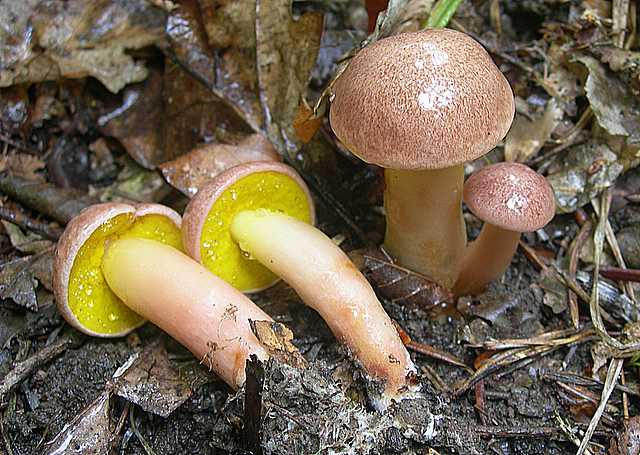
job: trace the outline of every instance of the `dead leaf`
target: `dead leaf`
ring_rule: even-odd
[[[158,71],[152,71],[149,77],[144,83],[128,86],[124,91],[122,105],[100,117],[98,123],[103,134],[114,137],[119,140],[133,159],[142,166],[148,169],[155,169],[157,165],[174,158],[178,156],[176,150],[164,147],[163,124],[163,75]]]
[[[201,187],[210,182],[212,178],[225,170],[242,163],[254,161],[281,161],[281,157],[275,150],[270,142],[263,135],[256,134],[248,137],[236,146],[224,144],[210,144],[198,147],[187,154],[161,165],[160,169],[167,182],[188,196],[193,197]]]
[[[36,278],[40,280],[47,289],[52,290],[52,285],[51,280],[53,260],[53,248],[48,249],[36,254],[10,260],[0,265],[0,298],[5,299],[11,299],[14,303],[31,311],[38,311],[38,302],[36,292],[37,283]]]
[[[145,169],[140,166],[127,156],[123,156],[120,162],[122,169],[118,176],[117,180],[112,185],[102,188],[92,188],[90,192],[90,196],[98,198],[101,202],[110,201],[158,202],[164,198],[169,193],[171,189],[158,172]]]
[[[516,114],[513,124],[505,140],[505,160],[509,161],[524,162],[536,155],[550,138],[552,133],[563,118],[563,110],[557,101],[552,97],[547,103],[544,113],[538,118],[532,121],[522,115]]]
[[[164,37],[163,28],[165,20],[165,13],[144,0],[135,0],[124,2],[102,2],[95,4],[79,0],[72,0],[64,2],[43,2],[35,0],[21,2],[3,2],[0,6],[0,42],[2,67],[0,71],[0,86],[8,86],[20,83],[53,80],[64,77],[70,78],[95,77],[114,93],[129,83],[142,81],[148,73],[142,63],[133,59],[126,51],[159,43]]]
[[[640,453],[640,416],[635,416],[624,420],[624,429],[617,434],[611,441],[608,454],[611,455],[634,455]]]
[[[164,79],[165,89],[164,99],[165,107],[165,134],[164,143],[166,148],[173,150],[174,156],[180,156],[188,152],[198,145],[207,142],[213,142],[235,143],[253,132],[247,124],[229,104],[217,96],[198,80],[170,60],[166,58]]]
[[[282,324],[270,321],[258,321],[250,320],[250,325],[254,334],[267,350],[271,357],[296,368],[306,368],[306,361],[292,342],[293,338],[293,333],[289,328]]]
[[[164,345],[159,341],[148,346],[141,352],[134,354],[114,373],[112,391],[119,396],[141,407],[144,411],[153,413],[162,417],[167,417],[191,396],[192,391],[188,384],[182,380],[181,376],[171,368]]]
[[[301,145],[293,127],[293,120],[306,92],[308,81],[317,58],[322,30],[323,18],[321,14],[313,13],[305,13],[298,20],[293,19],[291,10],[292,0],[258,0],[256,20],[256,52],[258,83],[261,103],[266,122],[265,126],[268,137],[281,154],[294,155]]]
[[[640,52],[632,51],[627,50],[612,46],[593,47],[592,52],[597,55],[603,63],[607,63],[610,69],[615,72],[620,73],[620,76],[624,81],[633,91],[635,95],[640,94]]]
[[[50,455],[72,455],[80,453],[87,455],[101,455],[109,453],[112,439],[112,424],[110,418],[110,392],[103,392],[97,399],[84,409],[65,425],[61,431],[49,442],[45,446],[43,453]]]
[[[583,206],[605,189],[612,185],[625,168],[620,162],[617,155],[606,145],[592,140],[586,143],[570,148],[564,157],[560,170],[554,172],[546,178],[554,190],[556,198],[556,205],[558,213],[570,213]]]
[[[16,225],[1,219],[0,223],[3,225],[5,231],[8,235],[12,246],[22,253],[30,254],[37,253],[47,248],[51,247],[51,241],[45,239],[31,231],[24,232]]]
[[[0,90],[0,127],[5,131],[13,134],[18,133],[25,124],[29,116],[29,99],[26,85],[19,85]],[[2,36],[0,31],[0,41]]]
[[[168,17],[166,31],[170,46],[169,51],[184,69],[206,86],[209,91],[225,103],[255,131],[259,131],[263,123],[263,117],[257,94],[257,78],[255,68],[255,0],[202,2],[200,6],[197,0],[182,1]]]
[[[628,87],[593,57],[582,55],[575,59],[587,67],[589,74],[585,83],[586,94],[598,122],[610,135],[626,137],[631,144],[640,144],[640,104],[637,97],[633,96]]]
[[[425,310],[433,309],[446,302],[451,302],[453,298],[450,291],[430,281],[425,277],[391,262],[389,258],[377,248],[369,248],[367,249],[350,251],[349,256],[356,266],[360,269],[376,290],[382,297],[396,303]]]
[[[45,164],[39,157],[24,153],[15,152],[7,155],[0,155],[0,172],[6,172],[12,175],[35,181],[43,182],[45,180],[43,175],[39,172],[45,168]]]

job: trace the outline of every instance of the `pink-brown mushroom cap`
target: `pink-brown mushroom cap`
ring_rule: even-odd
[[[504,229],[517,232],[530,232],[540,229],[550,222],[555,213],[555,197],[551,187],[545,178],[527,166],[517,163],[497,163],[481,169],[471,176],[464,185],[464,200],[471,212],[483,221]]]
[[[78,330],[89,335],[101,337],[125,336],[130,330],[117,334],[103,334],[90,331],[82,324],[78,320],[67,304],[68,294],[68,287],[71,271],[76,257],[80,249],[93,233],[106,222],[117,216],[127,214],[134,214],[136,210],[133,206],[121,203],[104,203],[90,206],[82,211],[67,224],[66,228],[58,242],[55,254],[53,272],[53,288],[58,310],[69,324]]]
[[[197,261],[201,262],[200,248],[203,226],[212,207],[220,196],[232,185],[244,177],[257,172],[277,172],[290,177],[300,186],[307,198],[310,212],[311,224],[315,224],[315,213],[313,200],[307,186],[295,170],[285,164],[274,162],[250,162],[230,168],[218,175],[206,186],[199,190],[189,203],[183,215],[182,230],[183,245],[186,253]]]
[[[130,328],[120,333],[103,333],[91,331],[80,322],[67,304],[68,300],[68,286],[71,273],[78,252],[95,231],[108,221],[120,215],[131,214],[137,217],[146,215],[155,214],[166,216],[179,228],[181,223],[181,216],[168,207],[157,204],[140,204],[135,206],[122,203],[103,203],[90,206],[82,211],[68,223],[62,235],[58,241],[55,254],[52,281],[57,307],[62,316],[71,326],[88,335],[107,338],[123,336],[145,323],[143,320],[138,326]]]
[[[331,128],[347,148],[366,162],[393,169],[437,169],[451,166],[475,159],[490,151],[506,134],[512,122],[515,111],[513,94],[508,82],[481,45],[464,33],[442,28],[395,35],[378,41],[359,52],[334,84],[330,113]]]

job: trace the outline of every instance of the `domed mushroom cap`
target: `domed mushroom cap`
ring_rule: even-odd
[[[464,187],[464,201],[472,212],[483,221],[507,230],[521,232],[531,232],[541,228],[551,221],[555,212],[555,200],[553,191],[545,178],[528,167],[518,163],[499,163],[482,168],[468,179]]]
[[[330,113],[330,125],[338,137],[352,152],[367,162],[394,169],[438,169],[462,163],[482,156],[494,147],[506,134],[512,122],[515,110],[513,94],[508,82],[481,45],[465,34],[449,29],[429,29],[420,32],[401,34],[380,40],[360,51],[334,85]]]

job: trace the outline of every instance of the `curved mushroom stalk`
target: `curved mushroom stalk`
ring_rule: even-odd
[[[347,345],[366,371],[372,376],[385,384],[385,396],[396,396],[407,387],[407,379],[415,373],[415,368],[396,330],[368,282],[339,247],[315,227],[288,216],[262,209],[250,211],[243,211],[235,215],[230,228],[232,237],[237,241],[241,249],[267,267],[293,287],[305,303],[320,313],[338,339]]]
[[[469,244],[463,260],[459,276],[452,291],[456,296],[477,294],[484,290],[490,282],[502,276],[510,264],[517,249],[521,233],[500,228],[489,223],[485,223],[478,238]]]
[[[238,389],[245,382],[245,362],[252,353],[262,360],[268,359],[269,355],[250,329],[249,320],[272,320],[269,316],[231,286],[213,275],[198,263],[179,251],[151,240],[132,238],[111,241],[107,246],[102,262],[102,271],[111,290],[133,311],[156,324],[182,344],[233,388]]]
[[[451,288],[456,281],[466,246],[466,230],[461,206],[464,176],[464,170],[462,164],[448,168],[418,171],[386,169],[384,201],[386,214],[386,231],[384,243],[385,249],[404,266],[425,275],[446,288]]]

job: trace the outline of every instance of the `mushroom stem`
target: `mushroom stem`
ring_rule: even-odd
[[[464,176],[464,170],[462,164],[446,168],[430,170],[385,170],[385,189],[384,200],[386,212],[386,233],[384,243],[385,249],[402,265],[428,277],[446,288],[451,288],[457,279],[466,243],[466,233],[461,204]]]
[[[485,223],[478,238],[469,245],[465,253],[459,277],[453,289],[454,295],[472,295],[483,291],[490,282],[500,277],[508,267],[518,247],[521,232],[507,230],[488,223]]]
[[[281,277],[294,288],[304,302],[319,313],[339,340],[346,344],[367,372],[385,384],[385,395],[394,396],[407,386],[407,379],[415,372],[415,368],[396,330],[368,282],[340,248],[319,230],[308,224],[288,216],[263,209],[239,212],[234,218],[230,227],[232,237],[238,242],[241,249]]]
[[[102,261],[102,271],[111,290],[131,309],[157,325],[187,348],[213,370],[228,384],[236,390],[245,382],[245,364],[248,357],[253,354],[266,361],[269,355],[250,329],[249,320],[271,320],[271,318],[246,297],[224,281],[216,277],[199,264],[178,250],[151,240],[131,238],[112,241],[107,246]]]

